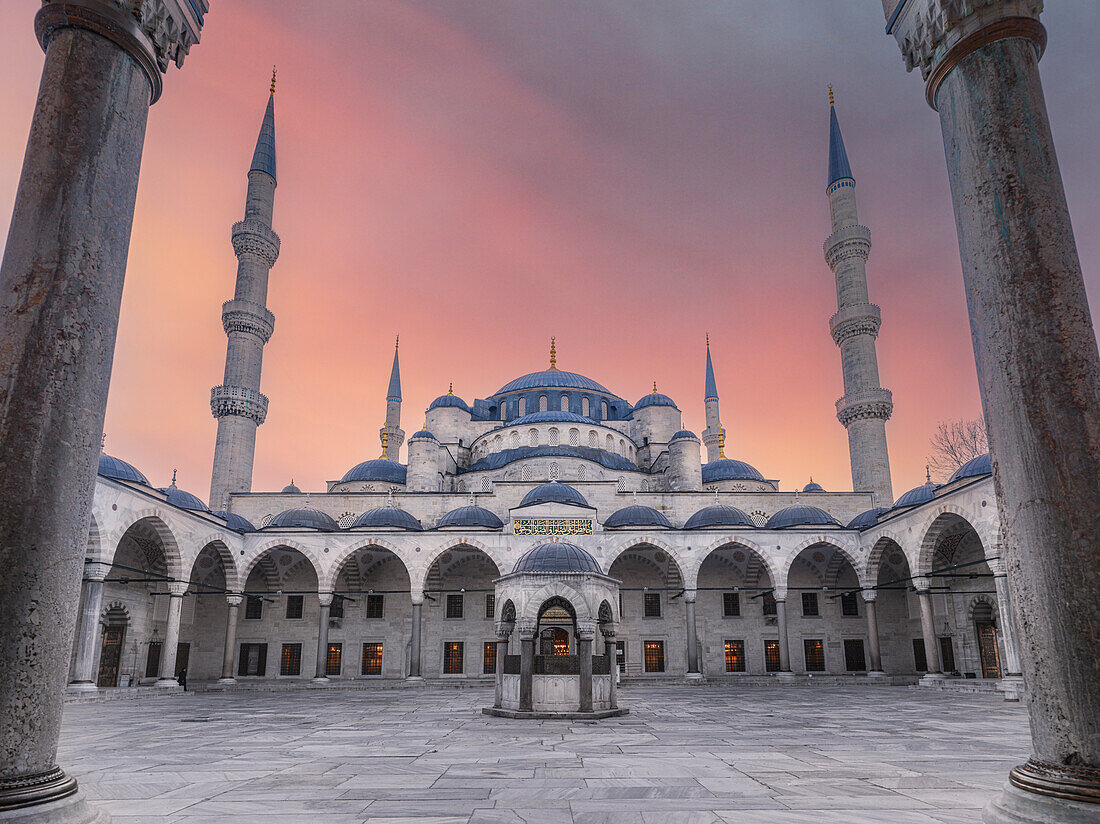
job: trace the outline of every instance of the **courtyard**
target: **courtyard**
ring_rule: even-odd
[[[1005,782],[1008,770],[1030,756],[1026,708],[987,694],[950,694],[897,687],[833,686],[629,686],[619,693],[629,716],[597,722],[517,721],[482,716],[481,707],[493,702],[486,689],[299,690],[276,692],[207,693],[66,705],[58,762],[75,775],[88,798],[110,811],[116,824],[232,821],[236,824],[324,821],[334,824],[405,822],[420,824],[597,824],[681,822],[957,824],[980,821],[980,808]]]

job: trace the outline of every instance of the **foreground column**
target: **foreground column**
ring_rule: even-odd
[[[940,114],[978,374],[1005,540],[1009,589],[1018,627],[1034,753],[1032,760],[1010,772],[1011,786],[984,811],[986,822],[1080,821],[1100,819],[1100,682],[1096,667],[1100,612],[1100,359],[1037,66],[1047,36],[1037,17],[1043,4],[1037,0],[948,3],[909,2],[892,27],[909,65],[919,66],[927,81],[926,98]]]
[[[593,641],[595,634],[595,627],[582,627],[578,628],[577,642],[579,666],[579,712],[592,712],[593,706]]]
[[[77,639],[74,678],[69,687],[70,691],[85,692],[93,692],[97,691],[94,667],[97,641],[101,634],[100,616],[102,608],[103,583],[109,572],[110,565],[102,563],[86,564],[82,600],[82,607]]]
[[[141,19],[124,4],[99,0],[44,3],[35,19],[36,32],[45,51],[45,61],[0,272],[0,566],[0,780],[0,806],[7,821],[16,821],[25,808],[27,820],[86,821],[107,819],[84,804],[74,782],[54,762],[74,630],[93,491],[148,109],[161,90],[161,74],[171,58],[181,62],[190,44],[197,42],[201,25],[193,9],[207,5],[165,0]]]
[[[179,686],[176,676],[175,668],[179,641],[182,610],[182,601],[187,588],[187,583],[181,582],[173,582],[168,585],[169,593],[169,604],[165,637],[156,686],[167,688]]]
[[[922,634],[926,657],[926,675],[921,679],[938,680],[943,677],[942,672],[938,640],[935,632],[933,607],[930,590],[930,580],[925,577],[914,578],[914,584],[917,590],[920,611]]]
[[[773,593],[777,609],[777,622],[780,657],[780,678],[783,673],[791,674],[789,644],[787,626],[786,602],[787,594],[786,590],[777,590]]]
[[[311,680],[315,683],[325,684],[330,682],[327,673],[327,660],[329,629],[329,616],[333,596],[332,592],[318,592],[319,606],[318,641],[316,657],[315,677]]]
[[[411,623],[410,656],[408,680],[422,680],[421,671],[421,639],[422,601],[414,600],[412,604]]]
[[[533,705],[533,677],[535,638],[535,627],[533,621],[521,621],[519,627],[521,646],[520,688],[519,707],[520,711],[532,711]]]
[[[696,615],[696,590],[689,590],[684,593],[687,631],[687,670],[686,677],[692,679],[702,678],[699,666]]]
[[[239,594],[231,594],[226,596],[227,606],[227,620],[222,670],[218,683],[228,684],[235,683],[234,667],[236,652],[236,637],[239,609],[244,597]]]
[[[882,669],[879,632],[877,620],[876,599],[877,593],[873,590],[864,590],[862,594],[864,599],[868,633],[868,643],[870,663],[869,676],[880,677],[885,675]]]
[[[609,708],[613,709],[617,709],[617,682],[618,676],[617,649],[613,629],[605,628],[601,628],[605,639],[605,650],[609,661],[610,677]]]

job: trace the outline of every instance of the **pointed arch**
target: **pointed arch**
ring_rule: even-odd
[[[296,541],[284,537],[284,538],[273,539],[257,547],[241,569],[240,578],[242,585],[246,585],[251,572],[264,558],[268,558],[272,550],[281,549],[295,550],[309,561],[319,584],[322,578],[321,571],[324,566],[314,550]]]
[[[455,537],[431,550],[423,562],[415,577],[411,575],[413,592],[420,592],[427,588],[428,577],[432,568],[446,552],[458,549],[463,550],[473,550],[486,558],[495,568],[497,578],[501,575],[501,565],[498,561],[497,554],[483,543],[475,539],[466,537]]]
[[[175,533],[169,525],[169,519],[163,511],[158,508],[150,508],[137,513],[129,519],[125,526],[118,529],[111,536],[104,562],[113,563],[121,542],[134,527],[145,527],[151,529],[158,540],[165,564],[167,577],[180,581],[186,580],[184,560]]]
[[[726,535],[712,542],[699,556],[699,560],[692,571],[691,584],[691,589],[698,589],[698,577],[703,564],[714,552],[720,549],[737,546],[752,553],[767,573],[772,585],[775,586],[779,575],[779,570],[773,558],[758,544],[747,538],[737,535]]]
[[[541,606],[553,598],[562,598],[570,603],[575,611],[577,621],[593,621],[596,616],[596,608],[590,604],[581,591],[565,581],[550,581],[539,589],[527,595],[517,607],[519,618],[533,621],[537,620]]]
[[[921,535],[916,566],[912,574],[920,576],[926,575],[934,569],[934,556],[941,537],[956,521],[961,521],[976,534],[981,545],[983,559],[996,552],[1000,544],[998,530],[993,526],[991,535],[987,524],[976,524],[972,514],[962,508],[952,504],[942,504],[934,508],[921,527],[919,533]]]
[[[236,560],[223,534],[215,533],[202,541],[199,550],[191,560],[189,576],[189,580],[193,580],[196,572],[196,567],[205,550],[209,549],[218,557],[221,563],[225,580],[225,588],[232,592],[239,592],[243,587],[243,582],[240,578]]]
[[[324,591],[331,591],[335,588],[336,582],[351,558],[357,556],[360,551],[373,549],[384,550],[390,553],[400,561],[411,581],[413,577],[411,569],[410,561],[405,552],[399,550],[398,545],[380,536],[363,536],[352,543],[334,550],[333,556],[326,565],[323,574],[319,576],[319,590]]]
[[[631,549],[640,548],[651,548],[663,551],[672,561],[680,578],[681,582],[686,588],[689,580],[688,574],[692,572],[692,563],[680,551],[659,536],[651,534],[646,534],[627,537],[607,553],[603,562],[604,574],[610,574],[610,570],[616,560]]]
[[[861,573],[865,565],[860,558],[858,549],[851,546],[831,535],[823,533],[808,537],[798,544],[787,558],[781,570],[781,581],[776,582],[777,587],[786,588],[791,569],[805,551],[811,548],[819,546],[827,546],[844,557],[855,573],[859,586],[865,586],[865,580]]]

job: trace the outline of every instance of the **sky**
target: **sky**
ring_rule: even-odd
[[[427,404],[449,387],[469,401],[548,364],[549,338],[556,335],[559,368],[586,374],[632,402],[656,385],[678,403],[687,429],[703,429],[704,334],[710,335],[729,456],[748,461],[787,490],[813,479],[832,491],[852,488],[846,438],[833,407],[842,390],[839,355],[827,329],[837,298],[821,245],[830,232],[825,187],[829,83],[833,83],[863,221],[873,231],[868,286],[884,317],[877,350],[883,385],[893,391],[896,410],[887,427],[895,494],[922,483],[929,438],[940,421],[976,417],[980,407],[938,116],[925,103],[920,75],[906,73],[876,0],[408,0],[212,0],[201,42],[165,80],[164,96],[150,111],[105,429],[107,452],[136,465],[159,487],[178,469],[178,485],[206,499],[216,426],[209,410],[209,388],[222,380],[226,344],[219,308],[232,295],[236,268],[229,227],[243,216],[246,176],[267,97],[272,64],[279,65],[276,98],[278,175],[273,227],[283,241],[268,292],[277,327],[265,351],[262,385],[271,409],[258,435],[253,490],[277,490],[290,481],[315,492],[364,459],[377,457],[394,338],[400,333],[405,432],[420,429]],[[1095,0],[1047,3],[1049,43],[1040,68],[1090,299],[1100,303],[1100,201],[1095,146],[1100,124],[1095,55],[1100,9]],[[10,215],[43,59],[32,28],[36,0],[11,0],[0,7],[0,213]]]

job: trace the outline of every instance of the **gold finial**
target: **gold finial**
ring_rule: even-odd
[[[926,464],[926,483],[931,483],[930,472],[930,466]]]
[[[448,395],[453,395],[453,382],[449,382],[449,386]]]
[[[398,334],[395,339],[395,349],[396,351],[399,347],[399,334]]]
[[[725,441],[725,429],[721,428],[718,435],[719,455],[719,460],[725,459],[724,449]]]
[[[658,390],[657,389],[657,383],[654,379],[653,384],[653,393],[656,394]]]
[[[709,333],[710,332],[706,333],[706,346],[709,350]]]
[[[388,448],[388,433],[386,429],[383,429],[382,436],[382,453],[381,458],[384,460],[388,460],[387,454]]]
[[[553,371],[557,369],[556,364],[556,338],[552,336],[551,340],[550,355],[550,370]]]
[[[270,94],[274,94],[276,85],[276,75],[277,71],[274,65],[272,75],[270,87]]]
[[[828,84],[828,92],[829,104],[831,107],[834,106],[834,97],[833,88],[832,84]]]

